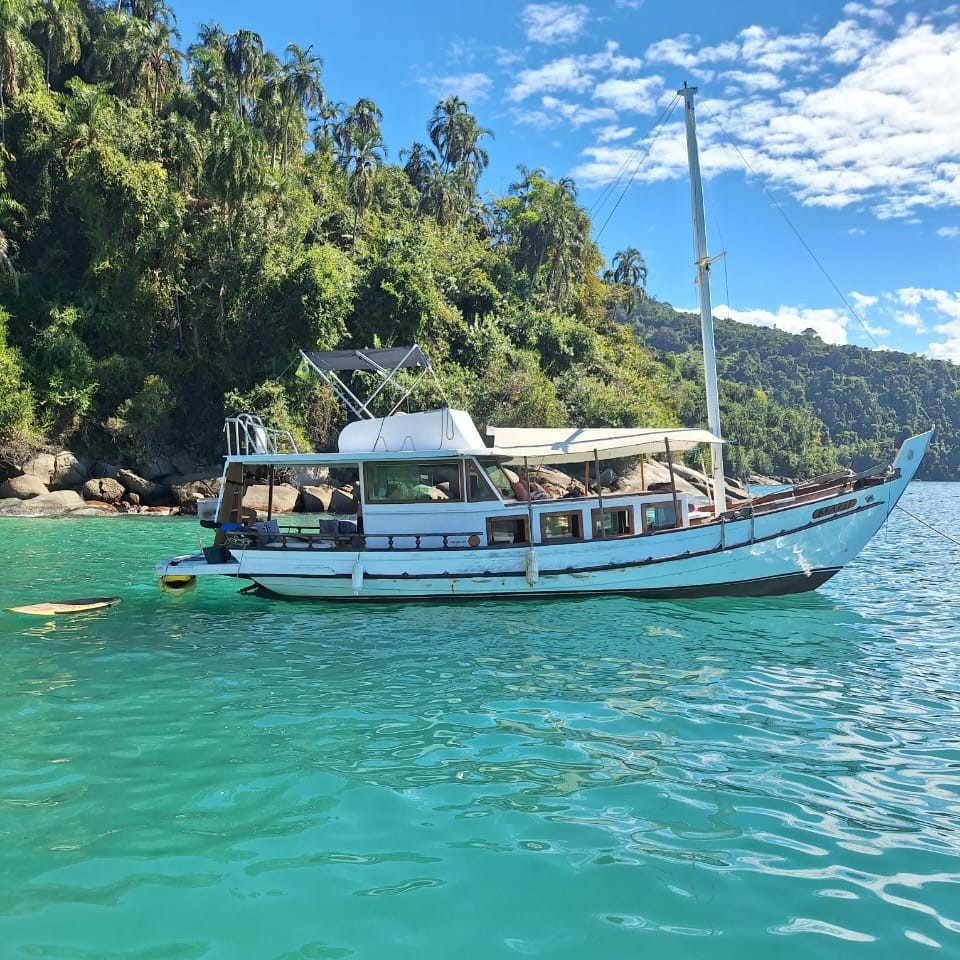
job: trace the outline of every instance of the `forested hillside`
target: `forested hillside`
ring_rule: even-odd
[[[725,434],[740,441],[742,451],[732,451],[733,459],[746,459],[745,469],[769,473],[775,464],[772,441],[764,451],[756,431],[764,428],[773,442],[784,421],[764,424],[760,411],[775,403],[788,424],[791,418],[815,431],[818,424],[832,459],[859,468],[885,460],[904,437],[935,425],[936,433],[919,475],[925,479],[960,480],[960,366],[905,353],[826,344],[811,330],[799,336],[722,319],[714,320],[719,372],[726,401]],[[690,377],[703,362],[699,351],[700,323],[697,315],[678,312],[668,305],[649,300],[631,314],[631,325],[643,343],[668,356]],[[695,418],[699,398],[693,393],[685,416]]]
[[[250,408],[317,448],[330,444],[345,416],[322,386],[295,378],[297,349],[420,343],[438,371],[439,383],[421,399],[467,407],[480,425],[666,425],[703,422],[699,359],[683,351],[698,341],[687,321],[655,305],[639,314],[646,348],[622,319],[638,315],[647,270],[637,249],[621,250],[606,269],[573,183],[518,164],[517,180],[503,196],[482,196],[479,184],[495,138],[460,98],[445,98],[423,122],[423,142],[387,146],[381,134],[382,113],[371,99],[342,104],[324,85],[322,51],[292,43],[282,52],[266,50],[258,34],[206,25],[195,39],[179,37],[173,11],[158,0],[11,0],[0,5],[0,461],[47,443],[131,464],[180,448],[204,460],[220,455],[222,416]],[[725,375],[741,383],[723,390],[728,432],[740,441],[730,454],[736,469],[808,475],[833,466],[846,455],[873,460],[903,425],[924,424],[924,408],[945,424],[932,462],[941,476],[955,469],[956,371],[907,357],[919,372],[939,371],[906,417],[894,416],[896,397],[891,355],[836,355],[822,344],[784,337],[768,353],[757,346],[734,347],[724,324],[719,326]]]

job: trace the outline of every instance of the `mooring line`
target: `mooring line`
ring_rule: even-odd
[[[914,514],[902,506],[898,504],[897,508],[911,518],[947,540],[960,547],[960,540],[958,540]]]

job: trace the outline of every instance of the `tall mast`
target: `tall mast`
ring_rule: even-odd
[[[705,376],[705,388],[709,429],[716,437],[721,437],[716,357],[710,289],[710,260],[707,249],[703,194],[697,140],[694,100],[698,88],[685,85],[677,93],[684,97],[686,134],[696,255],[697,276],[696,281],[699,293]],[[726,491],[722,447],[720,443],[711,443],[712,474],[714,489],[714,512],[718,517],[726,508]]]

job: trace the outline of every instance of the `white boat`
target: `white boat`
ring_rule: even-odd
[[[358,419],[340,433],[337,453],[299,453],[289,440],[248,415],[227,421],[228,453],[214,518],[200,521],[216,532],[212,546],[197,554],[173,558],[156,566],[163,587],[175,591],[192,587],[203,576],[226,576],[281,596],[357,600],[472,598],[616,594],[666,598],[719,595],[764,596],[813,590],[847,565],[882,526],[918,469],[933,431],[906,439],[893,462],[859,473],[848,471],[814,479],[740,504],[726,501],[705,234],[693,102],[696,89],[684,87],[687,130],[710,429],[493,429],[487,444],[467,412],[448,408],[374,418],[369,405],[402,369],[430,370],[418,347],[302,354],[304,363],[339,393]],[[684,452],[705,443],[710,446],[714,500],[706,513],[671,480],[670,489],[604,493],[598,482],[584,486],[582,497],[536,497],[521,481],[540,465],[586,464],[598,479],[603,460]],[[266,474],[271,486],[278,473],[302,473],[322,468],[354,472],[357,514],[304,526],[289,516],[281,527],[269,501],[266,521],[249,523],[242,502],[249,478]],[[377,373],[382,382],[366,402],[346,386],[342,374],[359,370]]]

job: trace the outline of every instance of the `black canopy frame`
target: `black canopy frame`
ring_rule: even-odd
[[[394,413],[413,391],[424,377],[433,372],[429,362],[417,344],[407,347],[398,347],[355,350],[342,350],[311,352],[299,351],[304,360],[358,419],[375,419],[370,406],[383,390],[390,386],[400,391],[402,395],[390,411]],[[381,381],[366,399],[361,398],[337,374],[357,371],[371,373],[379,377]],[[421,373],[409,386],[399,383],[395,378],[402,369],[420,369]]]

